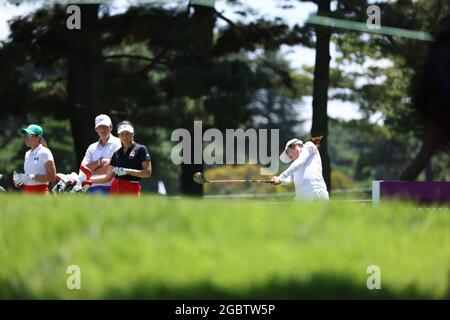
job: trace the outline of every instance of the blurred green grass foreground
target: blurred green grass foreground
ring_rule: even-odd
[[[184,199],[144,196],[140,199],[78,196],[36,197],[3,194],[0,198],[0,299],[9,299],[279,299],[324,298],[400,299],[407,298],[446,299],[449,294],[450,250],[450,213],[448,209],[419,209],[410,204],[394,203],[379,205],[351,203],[309,204],[245,201]],[[68,267],[78,265],[81,288],[72,290],[67,287]],[[381,289],[368,290],[367,281],[371,274],[367,270],[372,265],[379,266]]]

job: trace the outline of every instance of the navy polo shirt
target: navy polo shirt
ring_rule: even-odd
[[[141,170],[143,169],[142,162],[147,160],[151,160],[149,151],[146,146],[133,142],[132,146],[124,154],[123,145],[119,150],[115,151],[110,161],[110,165],[116,167],[120,167]],[[127,175],[116,177],[122,180],[135,181],[140,181],[141,178],[133,176],[127,174]]]

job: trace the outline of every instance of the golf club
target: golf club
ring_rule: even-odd
[[[204,175],[204,174],[200,172],[196,172],[193,176],[193,181],[199,184],[212,183],[272,183],[272,181],[270,180],[238,180],[234,179],[230,180],[207,180]]]

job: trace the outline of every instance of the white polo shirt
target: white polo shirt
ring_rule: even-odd
[[[106,144],[102,145],[99,139],[97,142],[93,143],[89,146],[83,159],[82,164],[85,165],[97,161],[101,159],[110,159],[115,151],[121,148],[121,144],[120,139],[116,137],[111,134]],[[113,181],[111,181],[104,183],[92,184],[99,186],[110,186]],[[92,177],[99,176],[94,174]]]
[[[284,184],[294,181],[296,193],[296,200],[304,200],[308,201],[317,200],[328,200],[328,192],[322,173],[322,164],[319,152],[317,148],[312,142],[309,141],[304,144],[301,152],[298,158],[281,174],[283,183]]]
[[[43,175],[47,174],[45,167],[45,163],[49,161],[54,161],[53,155],[49,149],[41,144],[33,150],[27,151],[25,155],[24,167],[24,171],[26,174]],[[45,184],[48,185],[48,183],[38,182],[33,180],[26,183],[25,185],[31,186],[36,185],[41,185]]]

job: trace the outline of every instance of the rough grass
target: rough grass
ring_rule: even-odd
[[[175,199],[145,196],[139,199],[78,196],[36,197],[13,195],[1,195],[0,203],[0,298],[55,299],[111,299],[244,298],[292,299],[303,298],[412,298],[440,299],[448,297],[450,262],[450,210],[425,209],[419,210],[411,205],[394,203],[377,206],[346,203],[317,204],[277,203],[257,201]],[[66,286],[68,265],[78,265],[81,269],[81,290],[69,290]],[[366,284],[368,276],[367,267],[371,265],[378,265],[381,269],[381,290],[368,290]]]

